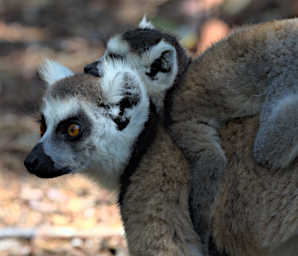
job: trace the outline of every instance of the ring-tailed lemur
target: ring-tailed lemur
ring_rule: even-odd
[[[169,256],[200,255],[200,241],[193,229],[189,215],[187,201],[189,190],[187,164],[182,154],[173,143],[157,116],[135,71],[121,64],[107,64],[102,78],[98,79],[91,76],[80,74],[75,75],[68,69],[54,62],[49,62],[43,67],[42,76],[49,84],[44,100],[40,128],[42,138],[25,160],[25,164],[30,172],[40,177],[51,178],[68,173],[82,171],[110,189],[120,190],[119,203],[131,255]],[[297,190],[298,162],[292,165],[289,171],[280,171],[273,175],[254,163],[251,154],[253,140],[258,128],[258,117],[231,121],[226,128],[221,129],[222,143],[230,160],[221,183],[219,196],[216,198],[212,220],[210,251],[203,256],[296,256],[298,249],[298,195]]]
[[[188,205],[189,183],[187,163],[179,149],[173,143],[158,119],[153,106],[150,102],[146,90],[136,72],[123,64],[110,62],[105,65],[103,77],[99,78],[85,74],[74,74],[67,68],[55,62],[47,61],[41,70],[41,76],[48,84],[47,92],[44,97],[40,123],[41,139],[26,158],[24,163],[29,172],[43,178],[52,178],[69,173],[82,172],[92,177],[103,186],[111,190],[119,191],[119,199],[120,209],[126,233],[130,255],[141,256],[197,256],[201,255],[200,240],[193,228],[189,214]]]
[[[103,58],[120,59],[137,69],[161,115],[164,115],[172,137],[184,153],[191,166],[191,174],[192,192],[190,198],[190,204],[196,229],[203,238],[208,228],[202,219],[208,219],[210,215],[210,209],[217,190],[212,184],[217,184],[222,174],[227,161],[218,136],[218,128],[231,119],[253,115],[260,113],[260,126],[254,143],[253,152],[254,158],[260,164],[275,169],[287,167],[298,154],[298,112],[298,19],[291,19],[244,27],[234,31],[231,35],[212,46],[200,56],[189,64],[189,59],[185,52],[174,37],[154,29],[152,25],[144,19],[137,29],[127,31],[110,39]],[[86,66],[85,72],[100,76],[102,59]]]

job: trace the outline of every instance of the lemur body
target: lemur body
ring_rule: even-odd
[[[40,177],[49,178],[73,172],[81,171],[94,178],[101,184],[111,189],[120,191],[119,203],[131,255],[205,255],[200,252],[200,241],[194,232],[189,215],[188,206],[188,197],[189,189],[187,163],[152,109],[145,91],[137,75],[127,67],[119,64],[107,65],[105,70],[110,70],[99,79],[85,75],[74,75],[64,67],[51,63],[45,66],[43,76],[50,84],[44,100],[42,111],[43,117],[41,125],[42,138],[25,160],[25,165],[30,172]],[[253,161],[251,153],[254,137],[258,129],[258,117],[252,117],[231,122],[220,130],[223,147],[226,151],[229,160],[224,177],[221,181],[220,192],[215,201],[212,221],[210,249],[207,256],[221,255],[238,256],[296,256],[298,248],[298,161],[293,162],[290,167],[273,173],[266,171]],[[79,133],[75,132],[79,126]]]
[[[189,184],[188,171],[188,165],[182,153],[174,144],[158,119],[143,85],[135,72],[121,64],[107,64],[107,71],[102,79],[84,74],[74,74],[63,66],[54,62],[46,62],[41,71],[41,75],[49,84],[43,103],[41,124],[42,138],[25,160],[25,165],[29,172],[43,178],[52,178],[61,175],[80,171],[91,177],[103,186],[113,191],[118,191],[120,210],[126,233],[130,255],[143,256],[176,256],[180,255],[195,256],[201,255],[200,240],[193,228],[189,214],[188,205]]]
[[[275,169],[287,167],[297,155],[298,137],[297,133],[298,123],[298,19],[291,19],[245,27],[237,30],[210,48],[190,63],[184,51],[174,38],[167,34],[154,29],[151,24],[143,20],[138,28],[114,37],[109,41],[104,58],[120,58],[137,69],[161,115],[165,115],[165,120],[172,138],[183,151],[190,164],[192,189],[190,203],[192,218],[196,229],[207,244],[208,237],[208,220],[212,214],[212,206],[218,190],[217,186],[227,163],[226,157],[221,145],[217,130],[227,122],[235,118],[260,114],[260,125],[252,151],[255,159],[259,164]],[[86,66],[85,72],[97,75],[101,73],[101,60]]]

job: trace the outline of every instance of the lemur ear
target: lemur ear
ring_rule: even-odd
[[[165,77],[168,74],[173,73],[170,71],[174,71],[177,67],[176,51],[174,47],[168,43],[163,40],[153,47],[151,49],[149,53],[150,59],[150,68],[151,69],[147,70],[146,75],[150,77],[153,80],[158,80],[158,74],[162,72]]]
[[[144,15],[141,21],[142,22],[140,22],[138,27],[144,29],[154,29],[154,27],[151,22],[147,20],[146,15]]]
[[[43,81],[44,80],[49,85],[51,85],[55,83],[57,81],[70,76],[74,75],[74,74],[71,70],[59,63],[48,59],[46,59],[39,69],[39,71],[38,72]]]

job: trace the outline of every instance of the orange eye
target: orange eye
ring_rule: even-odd
[[[46,131],[46,127],[44,123],[40,123],[40,136],[42,137]]]
[[[78,136],[80,133],[80,125],[73,123],[74,124],[70,124],[68,127],[67,132],[69,136],[74,137]]]

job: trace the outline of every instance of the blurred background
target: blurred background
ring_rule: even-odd
[[[115,34],[136,26],[145,13],[156,27],[168,31],[176,35],[187,50],[194,57],[199,54],[215,41],[229,34],[231,30],[245,24],[251,24],[278,19],[298,16],[298,0],[125,0],[0,0],[0,256],[37,256],[59,255],[68,256],[127,255],[122,226],[117,205],[115,204],[116,196],[109,192],[102,190],[84,176],[78,175],[65,176],[51,180],[41,180],[28,174],[23,167],[23,159],[39,138],[39,128],[36,122],[44,84],[37,78],[36,71],[45,56],[54,59],[66,65],[76,72],[82,72],[83,66],[103,55],[106,40]]]

